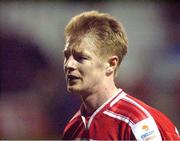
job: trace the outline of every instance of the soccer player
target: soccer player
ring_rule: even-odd
[[[157,110],[149,106],[137,99],[129,95],[121,89],[116,87],[114,80],[116,75],[116,72],[123,58],[127,52],[127,38],[122,24],[109,14],[104,13],[100,13],[97,11],[90,11],[88,12],[84,12],[72,18],[65,28],[65,33],[66,43],[64,51],[64,70],[67,83],[67,90],[72,93],[75,93],[80,96],[82,100],[82,104],[79,110],[69,122],[64,130],[63,139],[69,139],[73,140],[77,139],[98,140],[173,140],[180,140],[177,129],[169,119],[163,114]]]

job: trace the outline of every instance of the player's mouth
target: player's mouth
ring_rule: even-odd
[[[67,75],[67,82],[70,84],[74,84],[77,80],[81,79],[80,78],[74,75]]]

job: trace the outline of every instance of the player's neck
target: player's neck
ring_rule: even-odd
[[[117,90],[116,86],[114,84],[113,86],[114,82],[112,85],[107,85],[99,88],[95,91],[92,92],[94,93],[87,95],[89,96],[83,97],[82,98],[82,102],[83,100],[84,107],[86,111],[86,113],[91,114],[103,104],[114,95],[114,94]]]

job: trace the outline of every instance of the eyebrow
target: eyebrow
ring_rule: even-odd
[[[89,56],[89,54],[83,51],[79,50],[72,50],[72,54],[83,55]],[[70,54],[71,50],[69,49],[64,49],[63,52],[64,56]]]

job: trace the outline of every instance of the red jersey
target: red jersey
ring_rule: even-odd
[[[102,140],[159,140],[180,140],[178,132],[176,128],[170,120],[163,114],[157,110],[147,105],[141,101],[127,94],[120,89],[117,94],[116,94],[110,99],[101,106],[90,116],[85,116],[83,110],[82,105],[81,108],[69,122],[64,130],[63,139],[68,139],[75,140],[73,139]]]

